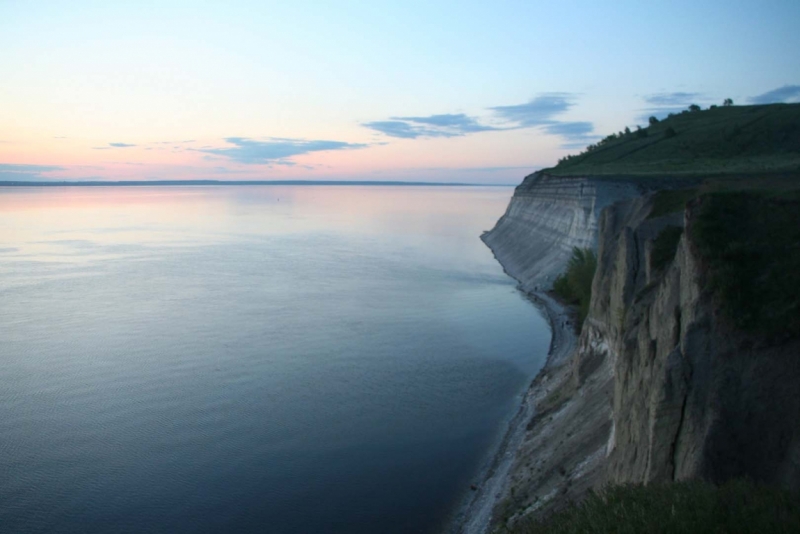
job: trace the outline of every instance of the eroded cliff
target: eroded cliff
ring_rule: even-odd
[[[719,298],[709,286],[707,263],[699,251],[694,230],[698,211],[704,201],[702,196],[681,213],[649,219],[649,198],[640,199],[604,212],[600,226],[600,259],[593,287],[593,299],[586,329],[607,340],[613,375],[612,427],[606,477],[611,482],[648,482],[702,477],[718,483],[732,477],[747,477],[796,489],[800,480],[800,429],[797,424],[800,413],[800,359],[800,344],[790,339],[769,339],[760,334],[740,331],[720,310]],[[667,227],[684,226],[684,230],[675,247],[674,259],[661,266],[653,266],[654,242]],[[577,359],[595,358],[591,351],[576,354]]]
[[[534,174],[518,188],[505,215],[484,239],[508,272],[529,292],[547,288],[565,263],[573,246],[598,248],[598,266],[593,283],[590,311],[579,337],[577,349],[565,358],[549,362],[530,390],[537,411],[518,447],[509,479],[494,511],[493,523],[513,523],[526,515],[553,509],[581,498],[588,489],[607,483],[667,481],[699,477],[715,481],[744,476],[794,489],[800,488],[800,390],[800,341],[790,338],[772,339],[739,330],[721,312],[718,300],[708,283],[708,266],[693,236],[701,198],[684,209],[660,215],[653,211],[653,194],[630,182],[556,177]]]
[[[532,291],[539,287],[546,287],[563,269],[574,247],[587,248],[596,248],[598,220],[602,209],[620,200],[641,195],[645,189],[633,181],[574,177],[560,178],[540,172],[530,175],[517,187],[506,212],[491,231],[485,233],[482,238],[509,274],[518,280],[525,290]]]

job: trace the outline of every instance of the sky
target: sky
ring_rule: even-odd
[[[696,104],[705,107],[731,97],[736,105],[800,101],[800,31],[800,4],[797,0],[545,1],[280,1],[50,1],[0,0],[0,180],[392,180],[516,184],[526,175],[615,132]]]

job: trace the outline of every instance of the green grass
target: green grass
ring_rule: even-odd
[[[767,336],[768,338],[800,335],[800,191],[728,191],[703,194],[698,198],[688,232],[706,267],[710,288],[718,299],[724,316],[738,329]]]
[[[597,266],[597,257],[591,249],[582,249],[575,247],[565,272],[556,278],[553,289],[557,295],[570,304],[577,305],[579,323],[582,324],[588,312],[591,295],[592,280]]]
[[[540,521],[531,520],[499,532],[511,534],[573,534],[594,533],[637,534],[641,533],[664,534],[697,533],[701,534],[780,533],[800,532],[800,496],[787,491],[754,484],[745,480],[735,480],[718,487],[709,483],[694,481],[649,485],[645,487],[633,485],[615,486],[589,496],[584,502]]]
[[[607,175],[659,176],[700,176],[754,173],[792,172],[800,170],[800,104],[772,104],[755,106],[731,106],[678,114],[630,134],[613,134],[580,154],[567,157],[546,173],[562,176]],[[675,131],[675,136],[667,135],[668,131]]]
[[[663,190],[657,192],[653,198],[653,204],[648,219],[654,218],[684,210],[687,202],[698,194],[698,189],[685,189]]]
[[[678,226],[668,226],[657,236],[653,243],[651,262],[652,267],[656,270],[660,270],[667,266],[673,259],[676,253],[678,243],[683,232],[683,228]]]

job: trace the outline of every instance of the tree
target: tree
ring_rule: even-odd
[[[637,125],[636,136],[640,138],[648,137],[648,133],[646,129],[642,129],[641,126]]]
[[[624,130],[624,134],[627,136],[628,135],[630,135],[631,131],[629,127],[626,126]]]
[[[659,120],[654,116],[650,116],[648,120],[650,127],[659,123]]]
[[[695,104],[691,104],[688,109],[692,112],[697,112],[701,110],[700,106]]]
[[[670,138],[675,136],[676,135],[676,131],[671,127],[669,127],[665,130],[664,135],[665,138]]]
[[[733,100],[729,98],[726,98],[723,103],[723,106],[728,107],[733,105]]]

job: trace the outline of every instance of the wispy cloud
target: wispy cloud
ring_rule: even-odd
[[[473,133],[502,129],[493,126],[482,124],[475,119],[464,114],[437,114],[439,115],[421,116],[393,117],[386,121],[377,121],[365,123],[362,125],[391,137],[413,139],[424,137],[458,137]]]
[[[488,108],[496,114],[500,119],[514,123],[519,127],[535,127],[554,123],[556,116],[569,110],[574,105],[572,93],[546,93],[536,97],[528,102],[523,104],[504,106],[497,106]]]
[[[685,110],[691,105],[708,99],[703,93],[695,92],[661,92],[648,95],[643,98],[647,107],[640,110],[640,114],[637,118],[638,121],[645,123],[651,115],[661,119],[667,116],[671,113],[679,113]]]
[[[562,137],[565,141],[561,148],[582,148],[598,138],[594,131],[593,123],[586,121],[564,121],[557,119],[560,115],[570,110],[575,104],[576,95],[570,93],[559,92],[542,94],[523,104],[506,106],[498,106],[489,108],[500,119],[508,122],[516,128],[540,127],[546,134]]]
[[[238,137],[229,137],[224,140],[234,146],[222,148],[203,148],[195,150],[211,155],[225,157],[237,162],[247,164],[266,164],[295,165],[289,158],[314,152],[357,149],[367,147],[367,144],[341,142],[341,141],[274,138],[264,141]]]
[[[108,144],[108,146],[96,147],[92,147],[96,150],[107,150],[115,148],[124,148],[135,147],[138,145],[133,144],[118,142],[113,142]]]
[[[64,170],[64,168],[59,166],[43,165],[15,164],[0,163],[0,180],[7,181],[33,181],[49,179],[41,174],[45,173]]]
[[[703,98],[702,93],[692,92],[669,92],[667,93],[657,93],[646,96],[644,99],[646,103],[653,107],[664,107],[687,106],[695,102],[695,101]]]
[[[796,102],[800,101],[800,85],[787,85],[780,87],[748,99],[749,102],[755,104],[763,104],[787,102]]]
[[[430,137],[432,136],[408,123],[403,121],[393,121],[374,121],[361,124],[363,126],[375,130],[391,137],[414,139],[420,137]]]
[[[441,114],[425,116],[400,116],[392,117],[388,120],[368,122],[361,124],[390,137],[409,139],[445,137],[459,137],[478,132],[501,131],[539,127],[546,134],[560,136],[568,142],[571,148],[573,144],[588,143],[598,138],[593,133],[593,123],[584,121],[576,122],[561,121],[557,118],[574,106],[576,95],[564,92],[552,92],[539,95],[524,104],[497,106],[486,108],[492,114],[486,121],[463,114]]]
[[[582,148],[594,141],[599,137],[594,131],[593,123],[585,121],[578,121],[574,122],[558,122],[544,126],[545,131],[549,134],[561,136],[566,142],[562,144],[562,148]]]

